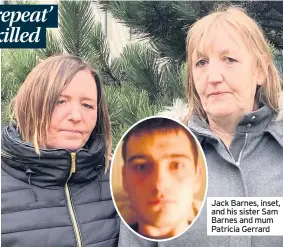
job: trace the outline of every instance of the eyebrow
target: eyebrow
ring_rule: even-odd
[[[146,155],[133,155],[135,156],[131,156],[128,160],[127,158],[127,163],[129,163],[136,159],[148,159],[148,156]]]
[[[238,51],[229,49],[223,49],[222,51],[221,49],[220,55],[222,55],[231,53],[235,53]],[[196,56],[195,58],[198,59],[201,57],[203,57],[207,56],[200,51],[198,50],[197,49]]]
[[[193,161],[193,160],[189,155],[183,154],[173,153],[175,154],[167,154],[161,157],[161,159],[174,158],[183,158]],[[127,160],[127,163],[129,163],[136,159],[143,159],[145,160],[149,158],[147,155],[135,155],[131,157]]]
[[[162,158],[185,158],[191,160],[191,156],[185,154],[181,154],[175,153],[173,154],[168,154],[163,156]]]
[[[199,59],[200,57],[204,57],[205,56],[201,51],[197,50],[194,58],[195,58],[195,60]]]
[[[220,54],[222,55],[231,53],[235,53],[238,51],[229,49],[223,49]]]
[[[96,100],[92,98],[86,97],[82,97],[79,99],[83,100],[87,100],[96,102]],[[61,94],[60,97],[64,97],[68,99],[72,97],[71,96],[63,94]]]

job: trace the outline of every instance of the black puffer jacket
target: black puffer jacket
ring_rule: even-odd
[[[10,125],[3,130],[2,137],[2,164],[2,247],[73,247],[77,246],[98,247],[106,247],[117,246],[120,220],[115,210],[111,197],[109,182],[109,172],[104,175],[104,158],[105,146],[101,138],[96,138],[89,150],[81,149],[75,153],[70,153],[64,149],[41,149],[41,156],[37,156],[31,144],[22,142],[15,126]]]

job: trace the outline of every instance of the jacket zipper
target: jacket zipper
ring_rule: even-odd
[[[240,163],[242,157],[243,151],[245,148],[247,141],[248,133],[246,133],[245,136],[245,140],[239,155],[239,157],[236,163],[239,167]]]
[[[72,175],[72,174],[76,172],[76,153],[71,153],[71,167],[69,176],[65,185],[65,192],[67,200],[67,203],[71,218],[75,234],[77,241],[77,245],[78,247],[82,247],[82,243],[81,236],[76,217],[74,209],[71,198],[68,182]],[[12,160],[14,160],[13,156],[7,152],[2,150],[1,151],[1,156],[3,156],[5,158]]]
[[[76,170],[76,153],[71,153],[71,166],[70,173],[65,185],[65,191],[67,202],[68,207],[71,218],[74,231],[77,242],[77,246],[80,247],[82,247],[82,242],[81,235],[77,221],[74,208],[72,202],[70,191],[69,187],[68,182],[72,175]]]

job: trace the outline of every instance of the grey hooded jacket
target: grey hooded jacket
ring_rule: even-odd
[[[198,138],[204,151],[207,160],[208,170],[208,187],[207,196],[212,197],[283,197],[283,121],[276,121],[270,108],[265,106],[258,110],[244,116],[237,126],[236,133],[228,150],[220,139],[209,130],[207,123],[202,121],[196,117],[191,118],[189,124],[190,128]],[[181,247],[185,246],[202,247],[283,247],[283,236],[207,236],[206,202],[200,215],[188,231],[179,237],[170,241],[158,243],[141,239],[136,236],[121,222],[119,246],[142,246]]]

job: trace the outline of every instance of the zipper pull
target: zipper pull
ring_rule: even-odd
[[[76,171],[76,153],[72,152],[71,155],[71,174],[75,173]]]

